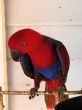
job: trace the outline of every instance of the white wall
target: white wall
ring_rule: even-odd
[[[82,85],[82,79],[81,75],[82,71],[81,67],[82,63],[82,0],[15,0],[9,1],[11,0],[6,0],[5,4],[6,8],[6,29],[7,37],[11,36],[13,33],[20,29],[27,28],[31,28],[43,34],[50,36],[63,42],[67,48],[67,49],[69,53],[71,62],[70,69],[68,75],[67,83],[66,83],[68,90],[72,90],[81,89]],[[9,51],[8,54],[8,73],[9,89],[18,90],[29,90],[33,85],[33,81],[25,76],[22,71],[20,66],[19,63],[17,63],[13,62],[10,58]],[[38,110],[46,110],[46,109],[43,96],[36,97],[35,99],[30,101],[28,100],[28,96],[10,96],[10,106],[9,110],[16,110],[21,109],[19,110],[28,109],[33,110],[35,104],[35,109]],[[43,89],[44,84],[43,82],[40,89]],[[26,86],[26,84],[28,84],[31,86]]]

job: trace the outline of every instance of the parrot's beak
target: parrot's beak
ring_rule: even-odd
[[[10,50],[11,56],[14,61],[18,62],[20,58],[21,53],[16,50]]]

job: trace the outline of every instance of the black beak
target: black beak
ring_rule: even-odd
[[[18,62],[20,58],[21,53],[16,50],[10,50],[11,56],[13,60]]]

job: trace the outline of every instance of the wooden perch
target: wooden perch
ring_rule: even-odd
[[[0,91],[0,94],[7,95],[29,95],[30,93],[30,91]],[[65,90],[64,95],[82,95],[82,90],[77,90],[79,91],[66,91]],[[55,95],[56,92],[48,93],[50,92],[43,91],[39,91],[38,90],[37,95],[51,95],[51,94]]]

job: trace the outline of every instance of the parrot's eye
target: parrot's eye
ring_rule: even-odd
[[[21,53],[15,50],[10,50],[11,56],[14,61],[19,61],[19,60]]]
[[[26,46],[26,42],[24,41],[22,41],[22,47],[25,47]]]

